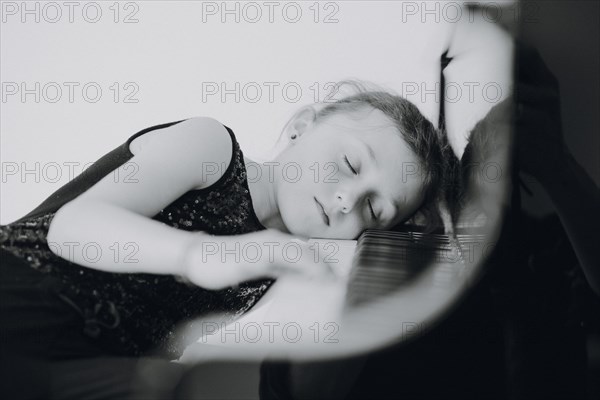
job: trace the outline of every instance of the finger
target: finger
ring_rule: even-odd
[[[330,278],[337,277],[337,273],[332,264],[322,259],[316,260],[318,261],[312,260],[306,263],[306,268],[310,270],[310,274],[326,278]]]
[[[299,259],[290,259],[286,261],[284,260],[272,264],[272,271],[278,274],[286,274],[312,276],[320,276],[327,277],[336,276],[336,273],[330,264],[321,260],[316,261],[311,258],[303,257]]]
[[[315,248],[307,244],[302,246],[296,244],[293,251],[288,252],[288,255],[281,260],[273,267],[278,274],[287,274],[302,277],[325,279],[335,279],[337,275],[331,264],[325,261],[323,255]]]
[[[334,263],[338,260],[334,257],[330,257],[330,252],[323,251],[323,248],[314,243],[312,244],[306,244],[305,246],[307,258],[307,267],[312,269],[311,274],[324,279],[334,279],[338,277],[337,271],[334,267]]]
[[[275,253],[275,260],[271,260],[270,264],[264,264],[265,269],[269,275],[275,277],[284,275],[288,275],[312,277],[320,277],[324,279],[330,279],[337,276],[336,271],[325,259],[328,253],[317,247],[316,243],[309,243],[308,238],[292,235],[276,230],[269,230],[263,238],[268,240],[275,241],[282,244]]]

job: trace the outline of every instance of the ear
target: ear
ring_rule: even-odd
[[[315,108],[311,105],[307,105],[302,108],[294,115],[285,128],[285,132],[284,133],[287,137],[293,143],[305,132],[314,124],[316,117],[316,112]]]

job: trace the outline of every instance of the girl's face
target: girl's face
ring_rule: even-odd
[[[417,210],[422,201],[423,181],[417,156],[410,149],[388,117],[382,111],[369,107],[351,113],[341,112],[314,121],[314,111],[301,113],[289,126],[284,134],[296,136],[274,161],[274,174],[275,194],[282,220],[290,233],[317,238],[356,239],[361,232],[368,228],[387,229],[408,218]]]

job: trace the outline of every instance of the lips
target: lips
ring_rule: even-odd
[[[325,212],[323,205],[318,201],[316,197],[314,197],[314,199],[317,205],[318,210],[322,217],[324,222],[328,227],[330,223],[328,215]]]

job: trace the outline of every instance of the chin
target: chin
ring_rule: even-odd
[[[293,208],[291,211],[287,209],[280,209],[281,220],[290,234],[299,236],[312,237],[312,231],[308,225],[307,227],[307,218],[298,211],[298,208]]]

